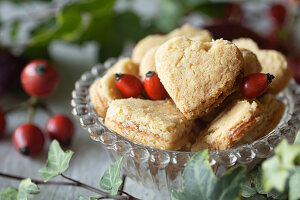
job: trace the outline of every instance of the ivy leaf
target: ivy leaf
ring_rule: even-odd
[[[286,200],[288,196],[287,195],[285,191],[284,192],[280,192],[275,189],[272,189],[271,191],[267,193],[267,197],[270,198],[278,200]]]
[[[270,192],[273,189],[275,189],[279,191],[279,192],[283,192],[285,189],[286,182],[289,176],[290,172],[295,166],[295,161],[299,160],[300,154],[300,145],[292,145],[288,144],[287,140],[283,140],[275,149],[275,154],[271,159],[267,160],[262,164],[263,176],[263,182],[264,188],[266,192]]]
[[[19,185],[18,190],[17,199],[20,200],[27,200],[27,195],[30,194],[39,194],[40,192],[40,190],[37,185],[32,182],[30,178],[25,178],[27,179],[22,180]]]
[[[92,197],[90,197],[90,200],[98,200],[98,198]]]
[[[260,194],[266,194],[268,193],[264,190],[263,186],[262,177],[262,170],[261,166],[259,166],[255,169],[257,169],[255,175],[255,185],[256,191]]]
[[[171,199],[174,200],[181,200],[185,199],[184,194],[182,191],[174,190],[172,190],[171,195]]]
[[[120,176],[120,171],[123,158],[124,157],[120,157],[114,164],[110,165],[110,166],[105,172],[103,176],[100,181],[100,184],[101,188],[102,188],[109,191],[111,195],[116,195],[121,184],[122,184],[122,180]]]
[[[62,150],[59,144],[56,140],[53,140],[53,141],[50,146],[48,154],[48,159],[46,165],[46,166],[39,170],[39,174],[43,177],[45,182],[46,182],[52,178],[59,175],[65,171],[69,168],[69,163],[72,156],[74,152],[73,152],[69,150],[65,152]]]
[[[88,199],[84,197],[80,195],[80,196],[77,197],[76,200],[86,200]]]
[[[295,200],[300,199],[300,189],[299,191],[300,185],[300,169],[299,171],[295,173],[290,177],[289,182],[289,200]]]
[[[242,185],[242,196],[246,198],[248,198],[252,196],[257,193],[255,187],[252,187],[250,180],[246,180]]]
[[[211,194],[209,199],[213,199],[218,200],[216,199],[223,200],[228,199],[228,200],[232,199],[236,199],[240,196],[241,192],[241,184],[243,183],[245,176],[245,171],[246,171],[245,167],[241,165],[230,169],[220,178],[218,179],[213,191]]]
[[[187,165],[184,170],[183,185],[183,191],[173,190],[171,194],[172,200],[197,199],[201,200],[218,199],[226,200],[237,199],[240,197],[241,189],[242,182],[244,181],[245,167],[241,166],[235,167],[229,170],[220,178],[216,178],[211,168],[209,163],[209,159],[208,150],[204,150],[197,153],[188,161]]]
[[[17,196],[18,192],[16,188],[9,187],[4,189],[0,192],[0,199],[3,200],[16,200],[17,198]]]
[[[268,160],[264,162],[262,166],[263,170],[263,184],[266,191],[267,192],[271,191],[272,188],[275,188],[279,190],[279,191],[283,191],[284,190],[286,181],[289,175],[289,172],[285,169],[281,168],[281,162],[278,157],[275,156]]]
[[[276,148],[275,151],[276,157],[277,155],[280,159],[282,163],[282,167],[283,167],[286,169],[293,169],[295,166],[295,161],[297,161],[300,156],[300,145],[296,144],[292,145],[288,144],[287,140],[283,140]]]
[[[183,188],[184,194],[186,199],[206,199],[210,195],[217,180],[210,166],[209,161],[209,157],[208,150],[204,150],[196,154],[188,161],[187,165],[184,170],[183,184]]]
[[[255,195],[248,199],[249,200],[266,200],[266,198],[264,196],[256,194],[257,195]]]

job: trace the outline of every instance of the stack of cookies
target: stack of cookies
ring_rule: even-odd
[[[238,39],[231,42],[222,39],[214,40],[208,31],[195,28],[189,25],[185,25],[165,35],[150,35],[138,42],[132,53],[132,58],[122,58],[108,70],[105,75],[94,82],[90,89],[90,98],[96,111],[104,118],[105,125],[110,129],[136,143],[165,150],[198,151],[203,149],[220,150],[251,142],[266,135],[276,127],[284,113],[285,105],[274,97],[288,85],[291,75],[286,59],[281,53],[274,50],[260,50],[255,42],[247,38]],[[116,74],[129,74],[144,82],[148,71],[156,73],[167,94],[166,99],[156,100],[150,100],[145,93],[130,99],[120,91],[115,80]],[[256,98],[246,98],[241,94],[239,86],[244,76],[256,73],[271,73],[276,77],[269,86],[266,92]]]

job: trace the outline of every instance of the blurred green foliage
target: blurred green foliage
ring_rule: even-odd
[[[145,24],[139,15],[133,12],[129,9],[121,11],[116,11],[115,6],[116,0],[77,0],[69,2],[54,15],[38,20],[38,26],[31,31],[28,43],[24,51],[24,55],[29,58],[49,58],[48,49],[49,44],[54,40],[61,40],[65,42],[72,43],[81,44],[85,42],[92,41],[96,42],[100,48],[99,54],[101,62],[109,57],[116,57],[121,54],[124,46],[127,42],[136,42],[149,33],[165,33],[177,27],[181,22],[181,18],[193,11],[201,13],[210,17],[223,17],[225,3],[209,3],[208,0],[188,0],[184,1],[178,0],[159,0],[159,13],[151,19]],[[20,18],[12,23],[11,34],[11,39],[14,39],[18,33],[20,25]],[[126,2],[131,8],[134,1],[128,0]],[[24,1],[18,0],[14,2],[18,2],[24,3]]]

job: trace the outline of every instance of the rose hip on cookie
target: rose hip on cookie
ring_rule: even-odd
[[[243,78],[242,82],[240,84],[240,90],[244,97],[245,96],[247,98],[255,98],[260,96],[267,90],[268,86],[272,81],[275,77],[272,75],[268,73],[267,74],[261,73],[254,73],[256,74],[251,74]]]
[[[115,74],[115,81],[118,88],[126,97],[136,97],[140,95],[142,93],[143,89],[143,85],[141,81],[135,76],[130,74],[124,74],[119,73]]]
[[[144,81],[144,87],[149,97],[153,100],[162,100],[166,98],[167,94],[167,93],[158,76],[154,71],[150,71],[145,75],[146,77]]]
[[[32,61],[26,65],[21,74],[21,82],[24,89],[29,95],[32,95],[38,97],[44,97],[48,96],[54,92],[58,85],[59,78],[56,69],[48,62],[44,60],[34,60]]]

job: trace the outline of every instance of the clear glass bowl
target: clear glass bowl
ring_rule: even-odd
[[[72,93],[72,97],[71,104],[73,107],[72,113],[78,120],[83,128],[87,130],[92,139],[104,145],[112,161],[116,161],[120,156],[124,156],[122,170],[124,174],[147,187],[155,188],[161,192],[171,191],[173,189],[181,189],[183,170],[188,160],[194,153],[190,152],[171,151],[163,150],[137,144],[131,141],[109,129],[104,125],[103,120],[96,112],[91,103],[88,90],[90,85],[98,78],[104,75],[107,69],[111,67],[117,60],[115,59],[109,59],[103,64],[98,64],[89,71],[83,74],[79,80],[75,83],[75,89]],[[210,151],[210,164],[217,175],[221,174],[228,168],[238,164],[245,164],[250,169],[263,159],[270,157],[273,153],[274,148],[283,138],[287,138],[290,143],[294,140],[296,131],[300,126],[300,89],[295,83],[293,79],[288,87],[278,95],[278,98],[285,103],[286,107],[284,115],[276,128],[266,136],[252,143],[220,151]]]

